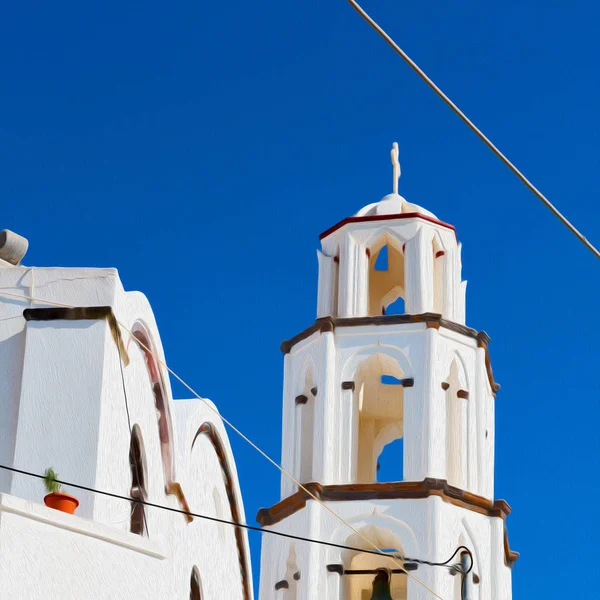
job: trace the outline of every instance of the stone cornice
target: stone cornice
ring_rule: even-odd
[[[429,478],[419,482],[404,482],[380,483],[324,485],[314,482],[303,485],[318,499],[325,502],[428,498],[432,496],[439,496],[446,502],[486,516],[502,518],[504,525],[504,547],[506,564],[511,567],[520,555],[509,548],[506,526],[506,518],[512,510],[505,500],[494,501],[450,485],[445,480]],[[256,519],[261,526],[271,526],[294,514],[306,506],[307,501],[313,500],[305,490],[300,490],[269,508],[259,509]]]
[[[486,369],[490,385],[494,396],[501,387],[494,379],[489,352],[489,337],[485,331],[478,332],[470,327],[447,320],[437,313],[423,313],[419,314],[385,315],[379,316],[339,318],[330,316],[317,319],[313,324],[295,336],[281,343],[281,351],[287,355],[296,344],[317,332],[330,332],[342,327],[377,326],[418,323],[425,323],[428,328],[443,328],[476,340],[478,347],[484,348]]]

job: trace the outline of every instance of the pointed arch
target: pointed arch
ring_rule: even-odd
[[[473,563],[471,570],[467,577],[466,586],[467,584],[466,597],[470,600],[479,600],[480,596],[479,592],[480,588],[478,584],[480,577],[482,564],[479,549],[476,543],[477,538],[466,518],[463,517],[461,524],[461,532],[459,535],[459,541],[458,546],[466,546],[471,552]]]
[[[198,438],[203,435],[207,436],[218,458],[223,476],[232,519],[235,522],[242,522],[242,518],[240,506],[234,484],[234,478],[222,439],[214,424],[207,421],[198,428],[191,445],[192,450]],[[250,589],[248,560],[243,530],[239,527],[235,527],[235,535],[244,600],[251,600],[252,594]]]
[[[315,426],[315,407],[317,390],[314,373],[314,363],[311,357],[307,355],[301,370],[296,384],[298,393],[295,403],[295,438],[294,443],[295,455],[295,470],[297,477],[301,483],[306,483],[312,480],[313,474],[313,465]]]
[[[298,582],[300,578],[300,572],[298,567],[295,544],[292,543],[286,559],[285,580],[288,584],[287,591],[285,595],[285,600],[297,600],[298,590]]]
[[[189,506],[179,482],[176,482],[172,419],[170,409],[169,400],[161,366],[156,358],[157,354],[156,346],[147,326],[142,320],[136,320],[131,329],[132,335],[143,354],[150,379],[157,416],[162,463],[165,480],[165,492],[169,495],[175,495],[182,508],[189,513]],[[189,522],[193,521],[193,517],[188,515],[184,518]]]
[[[394,346],[373,344],[361,348],[348,358],[342,369],[342,381],[353,381],[360,365],[364,360],[375,354],[383,355],[392,359],[398,365],[400,376],[397,378],[413,378],[413,371],[409,359],[400,349]]]
[[[459,385],[461,390],[468,392],[470,388],[469,387],[469,377],[468,379],[466,364],[460,353],[461,352],[455,352],[451,361],[448,373],[450,373],[453,363],[456,370],[457,381]]]
[[[373,253],[377,253],[385,244],[391,244],[393,247],[402,252],[402,248],[408,239],[397,231],[392,230],[388,227],[383,227],[376,230],[366,241],[365,246]]]
[[[462,489],[467,488],[468,476],[468,407],[467,402],[469,395],[467,373],[463,362],[459,354],[455,353],[450,363],[447,375],[442,385],[446,393],[446,476],[448,483]]]
[[[203,600],[202,587],[201,580],[198,567],[194,566],[192,569],[190,579],[190,600]]]
[[[299,394],[303,390],[307,377],[315,378],[316,374],[316,368],[315,363],[311,354],[307,353],[303,358],[301,367],[297,372],[295,383],[295,386]]]

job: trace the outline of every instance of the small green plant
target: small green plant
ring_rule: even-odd
[[[59,475],[50,467],[45,470],[44,476],[44,484],[47,491],[51,494],[55,494],[60,492],[61,488],[61,484],[57,480]]]

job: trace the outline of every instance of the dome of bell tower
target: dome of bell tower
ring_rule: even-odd
[[[414,214],[415,213],[427,216],[433,218],[437,218],[434,214],[418,205],[408,201],[397,193],[393,193],[387,195],[378,202],[370,204],[360,209],[354,216],[358,217],[371,216],[375,216],[396,215],[406,213]]]

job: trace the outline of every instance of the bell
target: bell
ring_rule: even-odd
[[[370,600],[393,600],[391,594],[390,586],[391,582],[391,573],[385,569],[379,569],[376,576],[373,581],[373,592]]]

